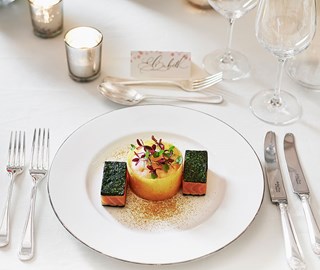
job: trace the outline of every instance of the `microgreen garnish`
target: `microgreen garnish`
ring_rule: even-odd
[[[145,144],[142,139],[136,139],[137,146],[131,144],[131,150],[134,151],[134,157],[132,160],[136,166],[141,162],[143,162],[148,170],[150,174],[152,179],[156,179],[158,176],[157,171],[162,170],[168,172],[170,168],[174,163],[178,164],[182,164],[182,156],[179,156],[175,159],[173,159],[173,155],[175,146],[171,145],[168,149],[165,149],[165,145],[162,143],[162,139],[157,140],[153,134],[151,138],[153,142],[150,146]]]

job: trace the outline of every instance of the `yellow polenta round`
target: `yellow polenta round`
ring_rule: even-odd
[[[174,162],[170,165],[168,171],[166,172],[163,170],[157,170],[158,177],[154,179],[152,178],[148,168],[147,167],[145,162],[139,162],[138,166],[132,160],[135,156],[134,151],[131,150],[128,155],[127,165],[128,171],[130,177],[129,184],[131,189],[135,194],[144,199],[156,201],[168,199],[174,196],[179,190],[181,185],[183,169],[182,162],[178,163]],[[174,160],[179,157],[182,157],[180,150],[174,146],[172,158]],[[168,143],[164,143],[165,149],[169,149],[172,145]],[[155,142],[149,141],[144,144],[147,145],[151,145]],[[158,158],[151,158],[154,162]]]

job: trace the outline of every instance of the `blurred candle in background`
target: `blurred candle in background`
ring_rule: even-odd
[[[63,28],[63,11],[62,0],[29,0],[29,4],[32,24],[35,35],[44,38],[50,38],[54,37],[58,35],[62,32]]]
[[[0,0],[0,7],[3,6],[10,4],[10,3],[16,1],[14,0]]]
[[[64,39],[66,48],[67,61],[69,72],[70,77],[76,81],[82,81],[80,82],[90,81],[98,77],[100,73],[101,65],[101,60],[102,44],[103,36],[101,32],[94,28],[90,27],[77,27],[72,29],[67,32]]]

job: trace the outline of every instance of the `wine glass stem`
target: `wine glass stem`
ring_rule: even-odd
[[[235,20],[232,18],[230,18],[229,21],[229,26],[230,24],[229,31],[228,42],[226,51],[227,51],[228,54],[230,54],[232,41],[233,34],[234,22]]]
[[[227,47],[223,56],[221,60],[220,60],[222,64],[230,65],[230,64],[232,65],[234,60],[233,59],[231,52],[231,46],[233,33],[234,19],[230,18],[232,19],[229,19],[229,26],[230,24],[229,31],[228,42]]]
[[[282,105],[282,102],[280,97],[281,85],[283,73],[284,69],[285,59],[281,58],[278,58],[278,62],[277,75],[275,88],[273,97],[270,102],[273,106],[277,106],[278,107]]]

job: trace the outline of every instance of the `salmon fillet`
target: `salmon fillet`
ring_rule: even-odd
[[[187,182],[183,181],[182,186],[182,190],[183,194],[188,195],[205,195],[206,193],[207,186],[206,183],[194,182]]]
[[[105,195],[101,195],[101,204],[104,206],[125,206],[126,202],[126,193],[125,191],[124,195],[120,196],[113,196]]]

